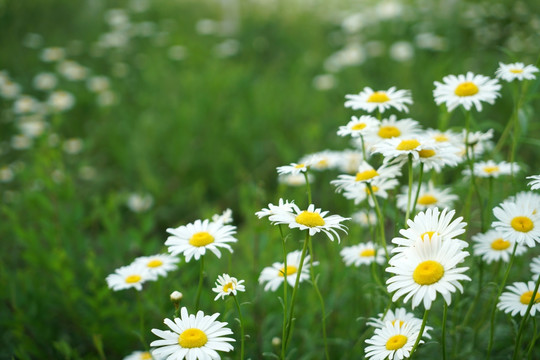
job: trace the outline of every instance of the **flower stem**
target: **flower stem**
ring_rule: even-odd
[[[420,163],[420,168],[418,185],[415,196],[413,204],[411,216],[414,216],[416,211],[416,207],[419,196],[420,191],[422,186],[422,182],[424,171],[424,164],[422,163]]]
[[[201,296],[203,282],[204,274],[204,255],[201,256],[200,265],[200,273],[198,287],[196,298],[195,307],[197,311],[199,310],[200,294]]]
[[[535,343],[537,339],[537,322],[535,317],[532,318],[534,327],[532,339],[527,353],[527,357],[528,359],[532,359],[531,354],[532,356],[532,351],[534,348]]]
[[[448,306],[446,302],[444,302],[443,312],[442,329],[442,339],[441,343],[442,351],[442,360],[446,360],[446,323]]]
[[[409,359],[413,359],[413,355],[417,348],[419,344],[424,331],[427,320],[428,312],[429,314],[429,309],[425,309],[425,310],[421,326],[418,336],[412,349],[411,350],[410,354]]]
[[[520,349],[521,342],[521,338],[523,331],[525,325],[528,319],[529,314],[532,307],[536,302],[536,296],[538,292],[540,285],[540,276],[538,276],[538,278],[530,300],[525,313],[520,324],[516,339],[516,343],[514,352],[512,360],[516,360],[518,358],[518,354]],[[534,338],[533,336],[533,340],[534,342]]]
[[[368,188],[369,193],[374,203],[377,216],[378,220],[380,237],[380,241],[383,248],[384,249],[387,260],[388,262],[389,260],[389,254],[387,248],[385,235],[384,222],[384,218],[375,195],[372,187],[370,183],[369,182],[365,184]]]
[[[471,184],[473,188],[477,198],[478,205],[480,208],[480,215],[481,231],[484,232],[484,219],[482,199],[481,196],[476,179],[476,176],[474,170],[474,149],[469,146],[468,138],[470,130],[470,124],[471,112],[467,111],[465,116],[466,132],[465,142],[466,150],[466,157],[469,167],[471,175]],[[469,148],[471,150],[469,153]]]
[[[288,286],[286,282],[287,261],[286,239],[284,236],[282,226],[283,225],[279,224],[279,229],[282,241],[284,264],[285,273],[283,274],[284,278],[284,282],[283,291],[284,295],[283,300],[283,316],[282,335],[282,339],[285,339],[287,320],[288,301],[287,290]],[[284,354],[284,349],[285,343],[283,340],[281,344],[282,348],[282,354]]]
[[[409,219],[411,204],[412,187],[413,177],[412,155],[413,154],[408,154],[408,189],[407,206],[405,219],[404,223],[404,227],[408,226],[407,225],[407,220]]]
[[[243,360],[244,358],[244,345],[245,341],[244,330],[244,323],[240,305],[236,296],[233,294],[232,296],[234,299],[237,309],[239,316],[240,325],[241,333],[241,354],[240,359]]]
[[[323,339],[325,350],[325,355],[327,360],[331,360],[330,359],[328,348],[327,336],[326,329],[326,316],[324,299],[323,298],[318,287],[317,280],[315,277],[314,271],[313,260],[314,256],[312,246],[312,242],[309,242],[310,266],[310,274],[312,283],[320,303],[321,310],[322,324]]]

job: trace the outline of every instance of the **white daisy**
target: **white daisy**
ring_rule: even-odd
[[[389,321],[393,325],[397,323],[401,326],[399,327],[406,325],[412,328],[417,328],[418,332],[421,329],[422,319],[416,318],[414,314],[407,312],[407,309],[403,308],[398,308],[393,311],[389,309],[386,314],[380,313],[378,314],[378,318],[370,318],[366,324],[372,326],[376,328],[384,328]],[[433,328],[429,326],[425,326],[423,336],[429,339],[432,337],[428,333],[429,330],[430,332]]]
[[[539,69],[532,65],[524,65],[524,63],[518,62],[510,64],[504,64],[499,61],[499,67],[496,71],[496,77],[500,79],[510,82],[516,79],[520,81],[527,80],[532,80],[537,77],[533,74],[539,71]]]
[[[501,310],[514,316],[519,313],[522,316],[524,316],[528,306],[532,299],[532,296],[534,292],[535,284],[532,280],[526,283],[522,282],[516,282],[505,288],[510,291],[501,294],[497,307]],[[530,310],[530,315],[535,316],[536,312],[540,312],[540,293],[536,292],[534,300],[534,303]]]
[[[306,178],[304,174],[298,174],[294,175],[288,174],[284,174],[286,175],[278,175],[278,181],[280,184],[284,184],[290,186],[296,187],[303,186],[306,184]],[[310,173],[308,173],[308,180],[311,184],[314,180],[314,176]]]
[[[353,246],[345,247],[339,252],[342,257],[347,267],[353,265],[357,267],[361,265],[368,265],[375,261],[376,263],[381,265],[385,263],[386,260],[384,250],[370,241],[366,243],[361,243]]]
[[[502,203],[497,207],[492,210],[497,220],[492,223],[492,227],[499,232],[500,232],[503,238],[509,241],[525,242],[530,247],[534,247],[536,242],[540,242],[540,213],[536,209],[533,203],[526,201],[519,203],[507,201]]]
[[[227,209],[221,214],[214,214],[212,217],[212,222],[220,222],[223,224],[228,224],[233,222],[232,211],[231,209]]]
[[[153,341],[150,346],[155,347],[152,351],[152,355],[156,357],[179,360],[203,360],[220,359],[219,351],[228,352],[234,349],[230,342],[234,342],[234,339],[226,336],[234,334],[229,328],[225,327],[228,323],[216,321],[216,318],[221,314],[217,313],[210,316],[198,311],[196,315],[189,315],[186,307],[182,307],[180,311],[180,318],[175,318],[174,321],[167,318],[163,322],[173,331],[154,329],[150,331],[162,339]]]
[[[134,288],[140,292],[142,289],[142,284],[147,281],[154,281],[157,279],[157,275],[152,274],[146,266],[138,264],[133,264],[116,269],[114,273],[107,276],[106,280],[109,288],[115,291]]]
[[[536,281],[538,277],[539,275],[540,277],[540,256],[537,256],[531,260],[530,267],[531,271],[533,274],[533,280]]]
[[[401,171],[399,166],[385,164],[376,169],[371,166],[367,161],[362,162],[354,176],[345,174],[338,175],[338,179],[330,181],[330,184],[336,186],[336,191],[340,192],[346,189],[356,186],[360,183],[371,183],[376,184],[383,179],[391,179],[401,175]]]
[[[406,139],[398,138],[394,138],[379,142],[373,146],[372,151],[374,153],[381,153],[384,157],[386,162],[391,160],[398,162],[407,160],[408,156],[411,155],[413,159],[418,161],[420,157],[420,151],[425,150],[429,150],[433,148],[433,143],[420,137],[411,137]]]
[[[434,187],[433,183],[429,181],[428,185],[422,184],[417,201],[416,208],[421,211],[431,208],[452,208],[454,202],[458,199],[457,195],[451,193],[451,187],[444,188],[438,187]],[[397,195],[397,207],[405,212],[407,210],[408,196],[408,186],[404,186],[401,193]],[[415,182],[412,187],[412,194],[416,194],[419,185]]]
[[[354,204],[359,204],[367,198],[370,206],[374,206],[374,203],[371,197],[370,191],[368,186],[366,182],[358,182],[356,186],[350,187],[344,189],[343,196],[346,198],[354,201]],[[386,199],[388,196],[388,191],[392,190],[399,184],[398,180],[394,179],[382,179],[375,184],[371,184],[371,188],[375,196]]]
[[[462,250],[463,245],[456,240],[444,240],[438,236],[433,236],[430,241],[417,240],[413,247],[407,247],[404,251],[390,259],[390,267],[385,271],[395,274],[386,281],[389,292],[395,292],[392,298],[393,302],[405,295],[404,303],[411,299],[413,309],[422,302],[426,310],[431,308],[432,302],[436,299],[437,293],[441,294],[448,306],[451,302],[451,293],[458,289],[463,293],[463,288],[459,280],[472,280],[466,275],[462,274],[469,267],[456,267],[470,254]]]
[[[347,227],[340,223],[351,218],[345,218],[338,215],[327,215],[329,211],[323,211],[319,208],[315,208],[315,205],[311,204],[308,206],[307,210],[302,210],[297,206],[294,203],[290,211],[282,211],[270,216],[269,220],[276,224],[287,224],[291,229],[296,228],[303,230],[308,230],[311,237],[322,230],[332,242],[335,236],[339,243],[340,237],[336,230],[340,230],[346,233]]]
[[[451,130],[442,131],[435,129],[426,129],[424,133],[426,137],[434,140],[438,143],[448,143],[456,147],[463,142],[462,138],[460,133],[455,132]]]
[[[145,211],[149,209],[153,204],[154,200],[152,194],[134,193],[130,193],[126,201],[126,206],[132,211],[136,213],[140,213]]]
[[[147,267],[149,271],[152,275],[159,276],[167,276],[168,271],[173,271],[177,269],[177,264],[180,260],[176,257],[168,254],[159,254],[151,256],[145,256],[134,259],[134,264],[135,264]]]
[[[237,239],[232,236],[236,233],[236,227],[231,225],[226,225],[219,222],[215,222],[196,220],[195,222],[187,225],[176,228],[169,228],[165,231],[173,235],[168,237],[165,243],[168,247],[168,251],[173,255],[181,253],[186,257],[186,262],[189,262],[193,256],[197,260],[206,253],[206,250],[211,250],[219,259],[221,256],[220,247],[228,250],[232,253],[232,249],[229,243],[237,242]]]
[[[419,157],[414,163],[415,165],[419,163],[423,164],[426,171],[433,169],[436,172],[440,172],[444,166],[456,166],[463,159],[458,154],[460,149],[447,142],[437,142],[432,139],[424,140],[423,148],[418,153]]]
[[[527,179],[531,179],[533,181],[531,181],[526,185],[530,186],[531,190],[535,190],[540,189],[540,175],[531,175],[533,176],[528,176]]]
[[[296,175],[305,173],[308,169],[309,164],[303,163],[291,163],[290,165],[286,165],[278,167],[277,166],[277,171],[279,175]]]
[[[61,112],[66,111],[72,108],[75,104],[75,97],[70,93],[66,91],[60,90],[51,93],[47,101],[48,104],[51,109],[56,112]]]
[[[500,233],[493,229],[481,234],[477,234],[471,237],[474,243],[473,247],[475,255],[482,257],[482,260],[489,264],[495,261],[509,262],[511,255],[513,251],[514,243],[504,239]],[[527,248],[523,244],[518,244],[515,255],[520,255],[526,252]]]
[[[470,157],[482,155],[485,151],[490,149],[493,147],[493,143],[489,140],[493,138],[493,129],[489,129],[488,131],[484,132],[469,132],[468,134],[464,128],[461,135],[462,139],[460,147],[459,145],[460,150],[457,154],[466,160],[466,149],[468,143],[469,153]]]
[[[54,62],[62,60],[65,56],[66,52],[64,48],[56,47],[51,47],[47,48],[44,48],[41,52],[40,57],[42,61],[47,62]]]
[[[345,126],[340,126],[340,127],[337,133],[338,136],[348,136],[357,137],[362,136],[371,131],[378,126],[379,122],[375,117],[368,115],[363,115],[359,118],[353,115],[350,122]]]
[[[364,227],[372,226],[372,225],[376,224],[377,219],[376,217],[376,213],[372,210],[361,210],[356,212],[351,215],[352,221]]]
[[[51,90],[55,88],[58,82],[57,76],[52,73],[44,72],[45,73],[40,73],[36,75],[33,79],[33,85],[35,89],[45,91]]]
[[[345,107],[349,107],[355,110],[361,109],[371,113],[377,110],[381,113],[392,107],[399,111],[409,112],[406,104],[412,104],[412,98],[409,90],[398,90],[394,87],[392,87],[385,91],[386,90],[373,91],[370,87],[366,87],[357,95],[346,95],[346,99],[349,99],[345,103]]]
[[[310,169],[317,170],[323,170],[332,169],[336,168],[341,160],[341,152],[328,150],[324,150],[319,152],[307,155],[301,158],[299,162],[302,163],[311,162]]]
[[[419,330],[418,328],[405,325],[402,326],[397,322],[393,324],[391,322],[387,322],[384,327],[375,329],[375,333],[371,338],[366,340],[365,342],[370,345],[365,348],[366,355],[366,359],[375,360],[384,360],[388,359],[393,360],[399,360],[408,358],[413,347],[419,335]],[[420,344],[424,342],[423,340],[419,340]]]
[[[435,87],[433,94],[437,105],[445,103],[449,112],[461,104],[466,110],[470,110],[473,105],[476,107],[477,111],[482,111],[482,106],[481,102],[487,102],[491,105],[500,94],[498,92],[502,86],[498,84],[497,79],[492,79],[482,75],[476,75],[469,71],[466,75],[461,74],[457,76],[453,75],[444,76],[443,83],[435,81]]]
[[[289,212],[293,210],[294,205],[294,201],[289,202],[288,200],[284,200],[280,198],[277,206],[270,203],[268,204],[268,208],[264,208],[260,211],[256,212],[255,214],[259,219],[279,213],[284,212]]]
[[[473,168],[474,174],[479,177],[490,178],[488,177],[497,178],[502,175],[508,175],[512,174],[512,166],[514,172],[518,172],[520,168],[517,163],[509,163],[504,161],[497,163],[492,160],[485,161],[475,162]],[[469,176],[471,175],[470,169],[464,169],[462,174]]]
[[[13,104],[13,112],[18,115],[30,114],[37,112],[41,109],[41,104],[38,100],[31,96],[27,95],[22,95],[18,98],[17,98]]]
[[[339,171],[347,173],[355,173],[360,165],[365,159],[361,150],[353,150],[347,149],[339,153],[339,159],[336,166]]]
[[[160,357],[152,357],[151,353],[150,352],[142,351],[134,351],[129,355],[123,358],[123,360],[164,360],[164,358]]]
[[[370,149],[375,144],[381,141],[394,138],[405,138],[418,135],[420,131],[420,127],[418,122],[409,118],[398,120],[395,115],[390,115],[387,119],[382,119],[378,126],[372,131],[366,134],[363,140],[367,143],[366,148]]]
[[[291,286],[294,287],[299,268],[300,269],[301,251],[297,250],[287,254],[287,268],[285,269],[283,263],[276,262],[272,264],[272,266],[264,268],[261,273],[258,280],[261,284],[266,283],[264,290],[276,291],[286,278],[287,283]],[[310,256],[306,255],[304,259],[300,275],[299,282],[309,279]],[[313,266],[318,265],[318,262],[313,262]]]
[[[231,295],[237,296],[237,292],[245,292],[245,284],[243,286],[244,280],[237,281],[237,278],[229,276],[228,274],[222,274],[224,275],[219,275],[214,287],[212,290],[217,293],[217,295],[214,300],[216,300],[221,297],[223,300],[226,296]]]

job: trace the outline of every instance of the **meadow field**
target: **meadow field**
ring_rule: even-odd
[[[540,155],[540,4],[536,1],[352,0],[0,0],[0,345],[0,359],[302,359],[540,359]]]

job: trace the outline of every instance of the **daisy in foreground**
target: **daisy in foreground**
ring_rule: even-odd
[[[345,107],[349,107],[355,110],[361,109],[371,113],[377,110],[381,113],[392,107],[399,111],[408,112],[408,108],[406,104],[411,104],[413,103],[411,95],[409,90],[398,90],[394,87],[392,87],[387,90],[373,91],[370,87],[366,87],[357,95],[346,95]]]
[[[149,269],[144,265],[133,263],[133,264],[116,269],[114,273],[107,276],[106,280],[109,287],[110,288],[115,291],[134,288],[140,292],[142,289],[142,284],[147,281],[154,281],[157,279],[157,275],[151,273]]]
[[[263,269],[259,277],[259,283],[266,283],[264,290],[276,291],[286,278],[288,284],[294,287],[296,278],[300,267],[301,251],[297,250],[287,254],[287,268],[285,269],[283,263],[276,262],[269,267]],[[310,260],[310,256],[306,254],[302,267],[299,282],[309,279]],[[313,262],[313,266],[318,265],[318,262]]]
[[[522,282],[517,282],[507,287],[508,292],[504,292],[500,297],[497,306],[499,309],[514,316],[519,313],[521,316],[525,315],[528,306],[531,301],[535,286],[533,280],[526,283]],[[540,294],[537,293],[530,311],[530,316],[535,316],[535,312],[540,312]]]
[[[215,222],[196,220],[195,222],[187,225],[176,228],[168,228],[167,232],[171,234],[166,241],[164,245],[168,246],[168,250],[173,256],[182,253],[186,258],[187,263],[193,258],[197,260],[206,253],[206,250],[211,250],[219,259],[221,256],[220,247],[229,250],[232,254],[232,247],[227,243],[233,243],[238,240],[232,236],[236,233],[236,227],[231,225],[226,225],[220,222]]]
[[[466,110],[470,110],[474,104],[478,112],[483,110],[481,102],[487,102],[492,105],[499,94],[498,92],[502,86],[498,84],[497,79],[492,79],[482,75],[476,75],[469,71],[466,75],[461,74],[457,76],[453,75],[444,76],[443,83],[435,81],[435,87],[433,94],[437,105],[445,103],[450,112],[461,104]]]
[[[226,296],[231,295],[237,296],[237,292],[245,292],[244,280],[237,281],[237,278],[229,276],[228,274],[224,274],[219,276],[215,284],[215,288],[211,289],[218,294],[217,295],[214,300],[216,300],[221,297],[223,300]]]
[[[410,326],[407,324],[400,325],[400,322],[387,322],[384,327],[375,329],[375,335],[366,341],[367,344],[371,344],[365,349],[367,359],[376,360],[383,360],[387,359],[394,360],[399,360],[409,358],[412,349],[419,335],[419,328],[414,326]],[[424,343],[421,339],[419,343]]]
[[[520,81],[527,80],[532,80],[537,77],[533,74],[539,71],[539,69],[532,65],[526,65],[520,62],[515,62],[517,63],[507,64],[499,63],[499,67],[496,71],[496,77],[504,80],[510,82],[516,79]]]
[[[406,308],[398,308],[393,311],[391,309],[387,311],[386,315],[382,313],[378,314],[378,318],[370,318],[367,324],[376,328],[384,328],[389,321],[393,325],[397,322],[401,326],[399,327],[406,325],[412,328],[417,328],[418,332],[421,329],[422,319],[416,318],[413,313],[408,313]],[[432,337],[428,333],[429,330],[430,332],[433,328],[429,326],[425,326],[423,336],[429,339]]]
[[[162,339],[153,341],[149,346],[156,347],[152,351],[152,355],[157,358],[165,358],[179,360],[185,359],[192,360],[207,360],[220,359],[220,355],[216,351],[228,352],[234,349],[230,342],[234,342],[234,339],[224,336],[233,334],[231,330],[225,327],[228,323],[216,321],[216,318],[221,314],[217,313],[210,316],[206,315],[201,311],[198,311],[196,315],[189,315],[186,307],[182,307],[180,314],[180,318],[175,318],[174,321],[167,318],[163,322],[173,331],[154,329],[150,331]]]
[[[529,202],[525,196],[519,203],[509,201],[501,203],[498,207],[494,208],[493,212],[497,220],[491,224],[503,237],[509,241],[515,241],[519,243],[524,242],[530,247],[534,247],[536,242],[540,242],[540,214],[536,210],[536,205],[532,199]]]
[[[287,224],[291,229],[296,228],[303,230],[308,230],[311,237],[322,230],[332,242],[335,236],[339,243],[340,237],[336,230],[340,230],[346,232],[347,227],[340,222],[350,220],[350,218],[345,218],[338,215],[327,215],[329,211],[323,211],[319,208],[315,208],[315,205],[310,204],[307,210],[302,210],[294,204],[291,204],[290,210],[278,211],[269,217],[269,220],[275,224]]]
[[[135,259],[134,263],[147,267],[149,271],[152,275],[161,276],[166,276],[168,271],[172,271],[177,269],[178,258],[168,254],[156,254],[158,255],[140,257]]]

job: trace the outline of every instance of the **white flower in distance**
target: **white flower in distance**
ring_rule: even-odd
[[[507,201],[500,204],[498,207],[494,208],[493,212],[497,220],[491,224],[503,237],[509,241],[525,242],[530,247],[534,247],[536,242],[540,242],[540,214],[535,210],[539,205],[528,201],[523,201],[519,203]]]
[[[138,264],[133,264],[116,269],[114,273],[107,276],[106,280],[108,284],[109,288],[115,291],[122,290],[130,288],[134,288],[139,291],[142,290],[142,284],[147,281],[155,281],[158,277],[155,275],[150,273],[149,269],[146,266]]]
[[[519,81],[528,80],[532,80],[537,77],[533,74],[539,71],[539,69],[532,65],[526,65],[520,62],[508,64],[499,63],[499,67],[496,71],[496,77],[504,80],[510,82],[517,79]]]
[[[477,234],[471,237],[474,243],[473,247],[475,255],[482,257],[482,260],[489,264],[495,261],[509,262],[514,247],[514,243],[504,239],[498,231],[492,229],[484,233]],[[527,251],[527,247],[521,244],[518,244],[516,250],[515,255],[521,255]]]
[[[228,224],[233,222],[232,211],[231,209],[227,209],[221,214],[216,214],[212,216],[212,221],[215,222],[220,222],[224,224]]]
[[[497,163],[492,160],[485,161],[475,162],[473,168],[474,174],[479,177],[490,178],[488,177],[496,178],[502,175],[508,175],[512,174],[512,167],[514,172],[518,172],[520,168],[517,163],[509,163],[504,161]],[[470,169],[464,169],[463,174],[470,176]]]
[[[533,300],[532,297],[534,290],[536,284],[532,281],[528,281],[527,283],[521,282],[517,282],[505,288],[510,291],[508,291],[501,294],[497,307],[501,310],[514,316],[519,313],[523,317],[530,302],[533,301],[533,304],[530,310],[530,315],[535,316],[536,312],[540,312],[540,293],[537,292]]]
[[[166,241],[164,245],[168,246],[168,250],[173,256],[182,253],[186,258],[187,263],[193,258],[197,260],[202,256],[206,254],[206,250],[213,252],[218,258],[222,257],[219,248],[223,248],[228,250],[232,253],[232,249],[229,243],[237,242],[237,239],[232,236],[236,233],[236,227],[231,225],[226,225],[219,222],[215,222],[196,220],[195,222],[175,228],[168,228],[167,232],[171,234]]]
[[[405,325],[401,326],[398,322],[395,323],[387,322],[384,327],[375,329],[375,334],[364,342],[370,345],[365,348],[366,355],[366,359],[373,360],[383,360],[387,359],[398,360],[409,358],[412,349],[419,335],[420,336],[418,328]],[[424,341],[420,339],[419,343],[423,343]]]
[[[231,295],[237,296],[237,292],[245,292],[245,284],[243,286],[244,280],[237,281],[237,278],[229,276],[228,274],[222,274],[224,275],[219,275],[214,287],[212,290],[217,293],[217,295],[214,300],[216,300],[221,297],[223,300],[226,296]]]
[[[413,103],[411,95],[409,90],[396,90],[395,86],[385,90],[373,91],[370,87],[366,87],[357,95],[348,94],[346,97],[345,107],[349,107],[355,110],[361,109],[369,112],[373,112],[377,110],[381,113],[392,107],[399,111],[408,112],[408,108],[406,104],[411,104]]]
[[[386,314],[380,313],[378,314],[378,318],[370,318],[367,324],[376,328],[384,328],[389,321],[393,325],[397,323],[401,326],[399,327],[406,325],[412,328],[417,328],[418,332],[421,329],[422,319],[416,318],[414,314],[407,312],[407,309],[403,308],[396,308],[393,312],[390,308]],[[432,327],[426,325],[424,329],[423,337],[430,339],[431,337],[427,332],[432,330]]]
[[[284,184],[288,186],[297,187],[306,185],[306,178],[304,174],[298,174],[294,175],[278,175],[278,181],[280,184]],[[310,183],[314,180],[314,176],[308,172],[307,176]]]
[[[337,133],[338,136],[348,136],[357,137],[362,136],[366,134],[371,131],[378,126],[379,122],[375,117],[368,115],[364,115],[359,118],[353,115],[351,119],[345,126],[340,126],[340,127]]]
[[[378,197],[386,199],[389,196],[387,191],[392,190],[398,185],[398,180],[391,178],[386,179],[382,179],[371,185],[371,191],[367,182],[359,182],[354,186],[348,187],[344,189],[343,196],[348,199],[353,200],[356,205],[360,203],[367,198],[369,205],[373,207],[374,205],[373,199],[371,197],[371,193]]]
[[[18,115],[22,115],[27,114],[38,112],[40,110],[41,106],[40,102],[35,98],[28,95],[22,95],[18,98],[17,98],[13,104],[13,112]]]
[[[151,194],[143,194],[133,193],[128,196],[126,203],[127,207],[132,211],[136,213],[144,212],[152,207],[154,201]]]
[[[461,105],[467,110],[471,109],[473,105],[476,107],[477,111],[482,111],[482,102],[486,102],[490,104],[494,103],[496,98],[500,95],[498,91],[500,90],[501,86],[496,79],[492,79],[482,75],[476,75],[469,71],[466,75],[461,74],[457,76],[453,75],[448,75],[443,78],[443,83],[436,81],[434,82],[435,86],[433,93],[437,106],[445,102],[449,112]]]
[[[459,281],[464,280],[471,281],[469,277],[463,274],[469,267],[456,267],[470,254],[462,250],[463,246],[460,242],[453,240],[444,240],[438,236],[433,236],[430,241],[417,240],[413,247],[408,247],[404,251],[390,259],[390,266],[385,271],[395,274],[386,281],[389,292],[395,292],[392,298],[393,302],[404,296],[404,304],[412,298],[412,309],[423,303],[425,310],[430,309],[433,301],[437,298],[437,293],[441,294],[447,304],[451,304],[451,294],[458,289],[463,293],[463,288]]]
[[[336,151],[324,150],[319,152],[306,155],[300,159],[299,163],[310,163],[310,170],[323,170],[332,169],[336,168],[341,160],[341,153]]]
[[[416,208],[421,211],[424,211],[430,208],[451,208],[453,204],[458,198],[458,196],[450,193],[451,188],[444,188],[434,187],[433,183],[429,181],[428,185],[422,184],[417,201]],[[408,186],[404,186],[401,193],[397,195],[397,205],[404,213],[407,209],[408,197]],[[416,194],[419,185],[416,182],[412,187],[412,194]]]
[[[146,267],[152,275],[159,276],[166,276],[169,271],[173,271],[177,269],[177,264],[180,260],[176,257],[172,256],[168,254],[159,254],[151,256],[145,256],[134,259],[134,264],[140,265]]]
[[[528,176],[527,179],[531,179],[531,181],[526,185],[530,186],[531,190],[535,190],[540,189],[540,175],[531,175],[533,176]]]
[[[45,72],[46,73],[40,73],[35,76],[33,80],[33,85],[35,89],[45,91],[51,90],[56,87],[58,81],[57,77],[53,73],[49,73]]]
[[[166,330],[152,329],[151,331],[161,339],[153,341],[150,346],[155,347],[152,351],[152,355],[157,358],[163,358],[179,360],[207,360],[220,359],[219,351],[228,352],[234,349],[230,342],[234,342],[234,339],[226,336],[234,334],[229,328],[225,327],[228,323],[216,321],[216,318],[221,314],[217,313],[210,316],[198,311],[196,315],[188,314],[186,307],[182,307],[180,311],[180,317],[173,320],[167,318],[163,320],[170,330]]]
[[[129,355],[123,358],[123,360],[163,360],[166,358],[160,357],[152,357],[152,356],[149,352],[143,351],[134,351]]]
[[[311,237],[322,230],[333,242],[335,236],[339,243],[340,237],[336,230],[340,230],[346,232],[347,227],[340,223],[351,218],[345,218],[338,215],[327,215],[329,211],[323,211],[319,208],[315,208],[315,205],[311,204],[308,206],[307,210],[302,210],[297,206],[294,203],[290,211],[282,211],[270,216],[269,220],[276,224],[287,224],[291,229],[296,228],[303,230],[308,230]]]
[[[277,166],[277,171],[279,175],[296,175],[305,173],[308,169],[309,164],[305,163],[291,163],[290,165],[286,165],[278,167]]]
[[[363,182],[376,184],[382,180],[393,179],[402,174],[399,166],[385,164],[376,169],[371,166],[368,162],[364,161],[360,165],[355,175],[348,175],[346,174],[338,175],[338,179],[330,181],[331,184],[337,187],[336,191],[341,192],[342,190],[351,188]]]
[[[345,247],[339,252],[342,257],[347,267],[353,265],[357,267],[361,265],[368,265],[374,262],[380,265],[384,264],[386,260],[384,250],[380,247],[375,245],[373,242],[370,241],[366,243],[361,243],[353,246]]]
[[[56,47],[50,47],[48,48],[44,48],[41,52],[40,57],[42,61],[47,62],[54,62],[62,60],[65,56],[65,50],[64,48]]]
[[[75,102],[75,97],[71,93],[62,90],[58,90],[50,94],[50,95],[47,101],[48,104],[51,109],[56,112],[61,112],[66,111],[70,109],[74,106]]]
[[[275,262],[269,267],[264,268],[261,273],[258,280],[260,284],[266,283],[264,290],[276,291],[282,283],[286,280],[290,286],[294,287],[297,275],[300,269],[301,251],[297,250],[287,254],[287,267],[285,268],[284,263]],[[306,255],[303,262],[299,280],[299,283],[309,279],[310,256]],[[318,262],[313,262],[314,266],[318,265]]]

